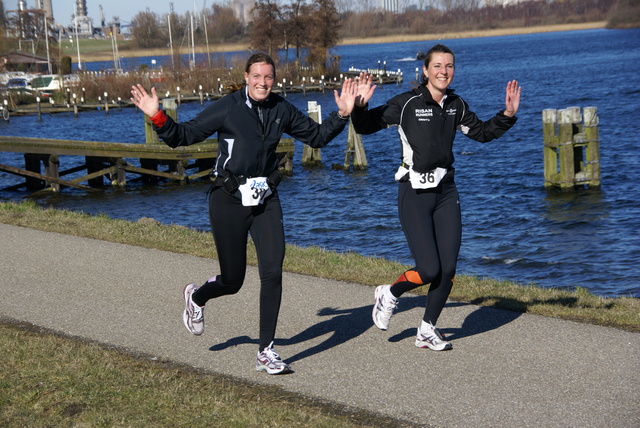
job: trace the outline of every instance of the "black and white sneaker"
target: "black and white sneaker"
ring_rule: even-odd
[[[283,362],[278,354],[272,349],[273,342],[262,351],[258,352],[255,370],[258,371],[265,371],[271,375],[282,374],[291,372],[289,365]]]
[[[444,335],[436,328],[432,324],[427,324],[425,329],[424,323],[423,326],[418,328],[417,337],[416,336],[415,346],[419,348],[427,348],[436,351],[452,350],[452,344],[446,340]]]
[[[372,313],[372,317],[375,325],[382,330],[388,330],[390,319],[398,304],[398,299],[393,297],[390,292],[391,285],[381,285],[375,288],[375,300]]]
[[[201,335],[204,330],[204,307],[199,306],[193,302],[192,295],[198,288],[195,284],[189,283],[183,288],[183,295],[185,303],[185,308],[183,314],[183,321],[185,326],[189,332],[195,335]]]

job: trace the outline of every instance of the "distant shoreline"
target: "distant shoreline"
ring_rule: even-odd
[[[475,31],[469,31],[445,33],[434,33],[414,34],[392,35],[376,37],[354,38],[344,38],[337,46],[350,45],[393,43],[450,39],[500,36],[549,32],[584,30],[605,28],[607,21],[570,24],[550,25],[527,27],[505,28]],[[141,57],[170,55],[166,48],[160,49],[136,49],[128,50],[122,49],[120,52],[122,57]],[[236,43],[234,44],[218,44],[209,46],[209,52],[233,52],[249,50],[245,43]],[[113,60],[113,52],[97,52],[82,54],[82,62],[109,61]],[[195,53],[206,53],[206,48],[202,46],[195,46]],[[187,53],[187,49],[182,49],[180,53]]]

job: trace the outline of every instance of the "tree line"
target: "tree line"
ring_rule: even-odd
[[[246,24],[240,21],[229,7],[214,5],[203,10],[194,26],[193,38],[196,44],[213,43],[246,43],[249,48],[265,51],[274,56],[281,51],[286,58],[293,56],[296,63],[316,67],[330,67],[332,62],[331,49],[344,38],[410,34],[438,33],[585,22],[607,20],[617,13],[631,19],[637,25],[640,18],[636,0],[533,0],[504,5],[492,0],[422,0],[415,6],[398,13],[374,9],[368,1],[336,0],[292,0],[288,2],[272,0],[258,0],[251,12],[253,20]],[[167,18],[147,10],[137,14],[132,22],[131,31],[136,47],[143,48],[167,46],[169,42],[169,27],[174,41],[183,47],[190,43],[191,13],[179,16],[174,13]]]
[[[170,44],[184,52],[193,39],[196,45],[232,43],[241,43],[252,49],[265,51],[276,57],[279,52],[286,58],[293,58],[298,67],[336,69],[338,60],[330,50],[344,38],[355,37],[359,38],[391,35],[441,33],[608,20],[612,28],[637,27],[640,21],[640,6],[638,0],[531,0],[505,5],[496,0],[398,0],[400,13],[376,10],[374,0],[257,0],[251,14],[254,18],[248,22],[242,22],[231,7],[216,4],[204,9],[195,17],[191,13],[160,15],[148,9],[137,13],[131,24],[132,46],[139,48],[168,48]],[[44,29],[40,15],[22,16],[21,23],[32,23],[19,27],[16,17],[5,14],[4,1],[0,0],[0,54],[16,50],[21,36],[34,40],[35,52],[41,54],[45,52]],[[53,27],[48,30],[51,51],[56,52],[57,42]]]
[[[197,18],[190,13],[180,16],[174,13],[165,18],[149,10],[138,13],[131,22],[131,34],[137,48],[151,48],[167,46],[171,43],[182,48],[189,46],[192,39],[197,44],[246,42],[252,49],[264,51],[275,57],[278,51],[283,50],[288,58],[290,51],[298,65],[304,62],[311,67],[328,67],[330,60],[327,52],[341,40],[339,32],[341,21],[334,0],[319,0],[313,1],[297,0],[281,5],[273,0],[262,0],[257,2],[251,12],[252,20],[245,25],[234,14],[232,8],[216,5],[204,9]]]

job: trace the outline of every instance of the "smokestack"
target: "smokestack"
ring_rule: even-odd
[[[46,15],[48,19],[53,20],[53,15],[52,0],[44,0],[42,9],[45,11],[45,15]]]

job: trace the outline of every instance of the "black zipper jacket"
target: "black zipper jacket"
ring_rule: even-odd
[[[454,158],[452,147],[457,129],[466,136],[480,142],[487,142],[500,137],[516,123],[517,118],[505,116],[502,111],[487,121],[482,121],[469,109],[467,104],[462,98],[455,94],[453,89],[448,89],[443,107],[433,100],[429,91],[424,85],[393,97],[385,104],[370,110],[366,107],[354,107],[351,117],[356,132],[363,134],[370,134],[387,127],[397,124],[402,146],[402,162],[408,169],[411,165],[416,172],[429,172],[437,167],[452,169]]]
[[[160,128],[155,128],[160,138],[171,147],[194,144],[205,140],[217,132],[218,136],[218,154],[214,174],[224,176],[225,170],[237,175],[243,175],[249,177],[267,177],[277,169],[278,163],[276,148],[283,134],[287,134],[294,138],[315,148],[324,147],[345,128],[347,121],[339,118],[335,110],[320,124],[280,96],[272,93],[267,100],[259,104],[248,99],[246,87],[221,98],[205,108],[193,119],[185,122],[177,123],[168,117],[166,123]]]

